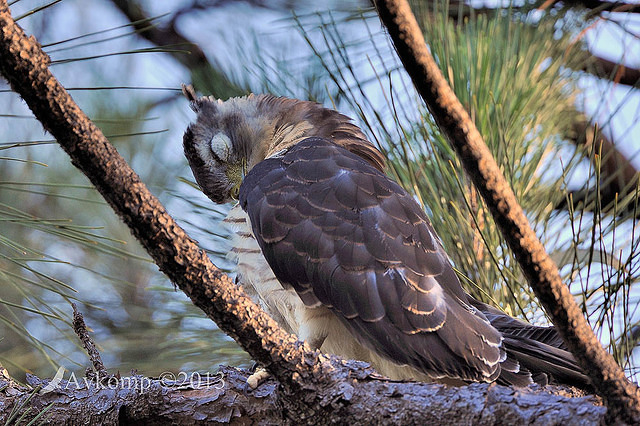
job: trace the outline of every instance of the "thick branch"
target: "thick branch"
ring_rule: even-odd
[[[43,389],[35,393],[27,405],[20,408],[17,416],[25,415],[20,424],[27,424],[37,415],[45,411],[39,422],[61,425],[171,424],[190,425],[209,423],[225,423],[241,419],[248,423],[258,423],[262,420],[266,424],[277,424],[283,417],[277,405],[276,381],[266,383],[254,392],[245,392],[246,372],[223,367],[215,374],[171,377],[178,380],[169,380],[170,373],[164,373],[160,379],[140,376],[112,377],[107,380],[102,376],[95,378],[77,377],[68,373],[57,383],[47,380],[43,381],[34,376],[26,376],[30,386]],[[14,409],[32,394],[33,390],[0,377],[0,388],[6,386],[0,394],[0,423],[5,424]],[[46,388],[51,382],[53,389]]]
[[[611,419],[619,419],[631,423],[640,423],[640,394],[638,388],[628,380],[611,355],[605,351],[587,323],[567,287],[561,280],[556,266],[548,255],[529,224],[512,191],[470,117],[448,85],[427,48],[424,38],[406,0],[377,0],[376,4],[381,20],[387,28],[402,62],[441,130],[459,155],[466,171],[483,197],[504,237],[515,255],[528,281],[581,366],[591,379],[597,390],[606,401]]]
[[[52,424],[201,424],[205,423],[260,424],[301,424],[305,419],[286,420],[285,403],[277,391],[279,384],[272,378],[253,391],[246,390],[247,372],[226,367],[211,376],[197,375],[174,381],[137,376],[114,378],[106,382],[66,376],[52,391],[36,394],[20,412],[25,415],[21,423],[26,424],[50,404],[43,419]],[[515,389],[498,385],[476,384],[460,388],[436,384],[412,383],[391,383],[375,380],[347,384],[342,395],[324,400],[324,404],[340,407],[348,400],[351,410],[365,415],[339,418],[338,423],[363,424],[367,420],[373,424],[458,424],[463,421],[468,424],[570,424],[593,425],[602,423],[606,411],[593,396],[576,398],[567,397],[564,390],[551,387],[544,389]],[[32,391],[0,376],[0,423],[4,425],[13,408],[27,397]],[[44,386],[49,383],[32,376],[29,381],[32,386]],[[310,420],[323,424],[330,424],[332,419],[315,417]],[[367,412],[373,412],[377,417],[368,416]]]

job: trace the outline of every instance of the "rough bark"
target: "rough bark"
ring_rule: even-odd
[[[564,389],[549,386],[545,388],[516,389],[492,384],[475,384],[459,388],[436,384],[387,382],[378,380],[344,382],[341,394],[327,395],[323,403],[346,416],[328,418],[312,412],[308,419],[294,419],[286,411],[279,383],[271,378],[254,390],[246,390],[247,371],[224,367],[207,379],[200,377],[172,382],[165,378],[153,379],[140,376],[122,377],[104,383],[76,378],[59,382],[53,391],[36,393],[19,412],[23,413],[30,408],[21,422],[27,423],[51,404],[41,419],[53,424],[192,424],[215,423],[248,424],[288,424],[311,423],[328,424],[332,421],[353,424],[483,424],[595,425],[603,422],[606,410],[594,396],[570,397]],[[28,398],[32,391],[0,376],[0,423],[5,424],[13,408]],[[30,380],[32,387],[45,386],[49,383],[32,376]]]
[[[524,275],[582,368],[589,376],[598,392],[604,399],[609,410],[610,419],[635,424],[640,423],[640,393],[638,387],[629,381],[611,355],[606,352],[587,323],[568,288],[561,280],[556,266],[531,228],[523,211],[485,143],[470,117],[448,85],[428,49],[420,29],[406,0],[377,0],[376,4],[380,18],[388,30],[401,60],[439,127],[459,156],[466,172],[471,178],[490,210],[496,223],[519,263]]]

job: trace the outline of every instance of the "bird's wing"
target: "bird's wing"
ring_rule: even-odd
[[[574,357],[556,330],[553,326],[545,327],[533,325],[512,317],[493,307],[476,300],[469,299],[474,306],[483,313],[490,322],[503,336],[503,343],[509,357],[517,362],[520,366],[518,377],[502,374],[500,378],[503,383],[514,383],[521,380],[525,371],[531,372],[533,381],[540,384],[544,384],[550,379],[558,382],[572,385],[588,390],[592,390],[590,381],[578,365]]]
[[[466,303],[467,298],[424,212],[410,195],[399,186],[360,157],[325,139],[309,138],[291,148],[285,155],[264,160],[249,172],[240,188],[240,204],[249,216],[254,234],[267,261],[280,281],[294,288],[307,306],[323,305],[329,307],[347,326],[360,342],[400,364],[410,364],[435,378],[452,377],[477,381],[493,381],[500,373],[500,364],[505,358],[501,335],[476,308]]]

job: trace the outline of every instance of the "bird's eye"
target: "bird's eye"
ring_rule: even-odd
[[[227,162],[230,156],[232,147],[232,143],[230,139],[226,134],[222,133],[218,133],[211,139],[210,144],[211,151],[216,158],[223,162]]]

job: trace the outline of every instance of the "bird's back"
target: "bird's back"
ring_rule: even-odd
[[[432,379],[451,378],[467,381],[495,381],[522,386],[536,380],[545,381],[543,373],[561,373],[558,379],[582,377],[570,353],[563,348],[553,346],[557,340],[537,341],[546,334],[539,329],[513,319],[473,300],[462,288],[437,237],[423,211],[409,194],[362,158],[325,139],[311,138],[296,145],[280,156],[263,161],[248,174],[240,189],[240,204],[247,212],[255,237],[271,269],[285,289],[296,291],[306,308],[300,327],[302,336],[321,342],[341,323],[366,350],[399,365],[409,365]],[[356,358],[345,342],[331,352]],[[309,332],[310,319],[316,318],[315,332]]]

